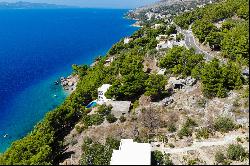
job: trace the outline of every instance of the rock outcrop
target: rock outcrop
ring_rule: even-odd
[[[70,92],[68,93],[72,93],[76,88],[77,83],[79,79],[77,75],[71,75],[65,78],[63,77],[60,78],[61,84],[65,91]]]

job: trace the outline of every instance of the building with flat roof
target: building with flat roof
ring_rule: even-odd
[[[117,118],[121,117],[120,116],[128,114],[130,110],[131,105],[131,101],[114,101],[110,100],[112,101],[108,101],[107,100],[106,105],[110,105],[112,106],[111,113]]]
[[[98,88],[98,95],[97,104],[103,104],[108,101],[112,99],[107,99],[105,95],[105,94],[112,85],[108,84],[103,84],[102,86]]]
[[[125,39],[124,37],[124,44],[127,44],[133,40],[133,38],[126,37]]]
[[[133,140],[131,139],[122,139],[120,145],[119,150],[113,150],[110,165],[151,165],[151,145],[148,143],[141,143],[133,142]]]

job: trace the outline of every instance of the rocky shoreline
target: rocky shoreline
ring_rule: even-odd
[[[140,21],[136,21],[135,23],[131,25],[131,26],[139,28],[143,27],[141,24],[143,23]],[[135,19],[134,18],[134,20],[135,20]]]
[[[66,77],[61,77],[60,80],[61,85],[66,92],[70,94],[74,91],[76,90],[77,83],[79,79],[78,75],[71,75],[69,76],[65,78]]]

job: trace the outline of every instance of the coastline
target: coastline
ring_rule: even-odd
[[[249,134],[249,95],[245,93],[249,92],[249,70],[247,76],[242,74],[238,62],[221,66],[217,60],[208,62],[204,60],[204,55],[196,53],[197,48],[191,49],[180,45],[165,49],[157,46],[163,42],[184,42],[185,46],[193,45],[190,40],[185,42],[186,34],[182,34],[178,40],[176,36],[180,34],[177,25],[173,25],[171,21],[166,23],[152,21],[148,23],[127,17],[136,22],[125,25],[127,29],[135,27],[133,34],[119,36],[119,42],[113,42],[112,36],[115,32],[111,31],[106,42],[112,41],[108,50],[101,54],[87,54],[92,57],[91,61],[80,61],[72,65],[70,72],[56,77],[49,83],[66,94],[65,99],[54,108],[47,112],[31,131],[20,139],[16,139],[6,151],[0,154],[0,164],[13,165],[19,164],[40,165],[113,165],[114,149],[121,149],[122,140],[128,139],[138,143],[147,143],[149,148],[147,159],[151,159],[147,165],[162,164],[170,165],[201,164],[220,164],[216,157],[218,153],[222,154],[225,161],[230,164],[244,164],[249,162],[247,155],[249,151],[249,139],[247,133]],[[241,148],[242,153],[238,160],[229,158],[230,146]],[[200,147],[196,146],[196,142],[206,144],[213,142],[212,146]],[[91,33],[92,37],[104,41],[97,33]],[[33,109],[31,114],[27,116],[35,117],[38,109]],[[51,97],[55,100],[61,98],[54,93]],[[204,19],[209,14],[209,10],[204,10]],[[224,72],[232,77],[215,74]],[[239,86],[233,85],[229,87],[231,82],[237,82]],[[107,21],[107,27],[113,25],[112,22]],[[221,92],[225,92],[225,96],[220,96]],[[141,154],[147,150],[141,148]],[[125,160],[133,162],[131,157]],[[116,28],[117,31],[122,31],[122,28]],[[216,89],[219,95],[215,97]],[[10,137],[6,133],[3,137]],[[217,81],[206,81],[216,79]],[[248,31],[249,27],[243,30]],[[0,126],[0,136],[1,132],[1,121]]]
[[[136,21],[135,23],[131,25],[131,26],[139,28],[142,28],[144,26],[141,26],[139,21]]]
[[[61,77],[58,81],[62,87],[66,94],[67,93],[69,95],[73,93],[76,90],[78,81],[79,81],[79,77],[77,75],[73,75],[73,73],[72,73],[66,77]],[[136,21],[134,23],[129,25],[131,27],[140,28],[144,27],[140,25],[140,21],[138,19],[132,18],[127,15],[129,13],[127,12],[125,17],[122,18],[124,19]],[[90,63],[89,67],[92,68],[100,61],[92,60],[91,65]],[[106,51],[102,57],[106,57],[107,53]],[[111,47],[115,44],[117,43],[113,43],[113,45]],[[94,57],[96,58],[99,56]]]
[[[76,75],[70,74],[69,76],[65,78],[63,77],[61,77],[59,81],[55,82],[59,84],[60,83],[64,91],[69,95],[75,91],[77,86],[77,84],[79,80],[79,79],[78,75]]]
[[[17,139],[11,141],[11,143],[21,140],[22,140],[26,137],[31,133],[34,131],[34,125],[36,128],[36,125],[43,122],[46,118],[47,114],[52,112],[54,111],[57,106],[55,108],[55,105],[52,106],[54,107],[50,107],[46,112],[42,119],[40,119],[31,127],[32,129],[28,131],[25,128],[25,135],[23,135]],[[97,53],[95,53],[91,56],[88,56],[92,58],[91,62],[94,62],[94,57],[100,55],[100,53],[105,56],[108,50],[112,45],[116,43],[116,41],[109,46],[110,47],[105,48],[105,52],[101,50],[97,51]],[[50,100],[60,100],[58,99],[62,97],[52,92],[50,96],[52,99]],[[137,30],[135,29],[132,30],[131,28],[127,29],[124,28],[125,31],[123,33],[133,34],[132,33]],[[54,84],[54,80],[50,80],[51,82],[47,84],[51,85],[52,86],[47,88],[47,93],[48,91],[48,90],[53,88],[54,87],[53,82]],[[69,98],[73,91],[70,88],[69,90],[64,91],[67,95]],[[4,144],[4,150],[1,152],[3,153],[11,147],[9,143],[9,146],[5,149],[6,146]],[[75,90],[76,86],[78,80],[76,81],[75,81],[73,86],[73,90]],[[11,134],[7,137],[8,138],[2,141],[4,141],[8,139],[11,138],[13,138],[13,135]],[[131,25],[131,23],[126,24],[127,21],[124,22],[125,26],[127,27]],[[61,107],[65,101],[65,98],[62,103],[58,105],[58,107]],[[63,74],[64,76],[63,72],[58,72],[61,73],[57,78],[60,78]],[[87,64],[90,64],[88,58],[86,61]],[[5,133],[9,133],[10,132],[0,131],[3,132],[3,136]],[[60,86],[56,86],[57,88],[61,88],[62,89]],[[70,77],[71,73],[69,76],[67,73],[68,77]],[[127,35],[123,36],[126,37]],[[75,64],[73,63],[72,63],[70,64]],[[43,100],[42,97],[41,100]],[[39,94],[38,92],[37,95]],[[83,54],[82,56],[84,56]],[[67,79],[67,76],[66,77]]]

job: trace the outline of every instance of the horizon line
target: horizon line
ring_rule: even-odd
[[[71,8],[71,9],[75,8],[90,9],[116,9],[120,10],[118,9],[125,10],[132,10],[138,8],[138,7],[131,8],[123,7],[125,8],[115,7],[94,7],[88,6],[90,7],[86,6],[87,7],[81,6],[74,6],[62,4],[48,3],[47,2],[45,3],[30,2],[26,1],[19,0],[21,1],[13,2],[9,2],[5,1],[1,2],[0,3],[3,3],[16,4],[21,2],[33,4],[44,4],[58,6],[65,9],[66,8]],[[52,7],[48,7],[49,10],[49,8],[52,9],[54,8]],[[59,9],[61,8],[56,8],[56,6],[54,9]],[[43,8],[43,9],[47,9],[45,8],[47,7]],[[38,6],[37,10],[39,8]],[[17,9],[19,8],[14,8]],[[11,9],[10,7],[9,9]],[[23,9],[25,9],[24,7]],[[27,9],[29,9],[28,7]]]

